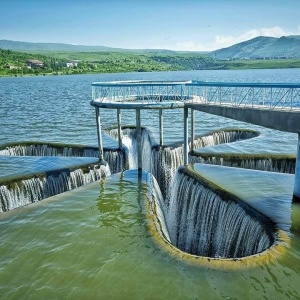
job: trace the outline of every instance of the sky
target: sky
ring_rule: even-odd
[[[259,36],[267,36],[278,37],[286,35],[300,35],[300,0],[254,0],[250,1],[234,0],[113,0],[0,0],[0,39],[30,42],[63,43],[81,45],[92,45],[131,49],[167,49],[181,51],[210,51],[226,47]]]

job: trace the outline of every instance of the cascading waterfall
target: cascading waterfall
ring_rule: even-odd
[[[224,157],[221,155],[217,156],[213,154],[199,154],[198,156],[193,155],[189,157],[189,163],[201,163],[241,168],[257,170],[275,172],[293,174],[295,173],[295,158],[279,158],[274,155],[267,155],[259,157],[249,157],[249,155],[224,155]]]
[[[155,163],[151,167],[151,172],[155,177],[158,182],[164,196],[168,193],[170,186],[171,181],[175,174],[179,166],[183,165],[183,146],[177,146],[179,147],[169,148],[170,147],[160,148],[158,147],[152,150],[152,159]],[[258,133],[253,131],[248,131],[238,130],[236,131],[230,130],[224,131],[215,132],[210,135],[202,136],[194,140],[194,147],[198,148],[217,145],[252,138],[258,136]],[[198,162],[201,158],[194,157],[193,155],[189,155],[189,160],[191,163]]]
[[[127,149],[128,165],[128,169],[135,169],[137,165],[136,156],[137,158],[137,141],[131,137],[127,134],[124,134],[122,137],[122,141],[123,145],[125,145]]]
[[[26,144],[22,145],[18,145],[8,146],[4,149],[0,150],[0,155],[23,156],[53,156],[76,157],[99,157],[99,152],[98,148],[85,147],[67,146],[58,146],[43,144]],[[126,157],[123,151],[118,150],[114,150],[104,149],[104,160],[108,163],[110,167],[110,171],[112,174],[120,172],[126,168]]]
[[[78,187],[100,179],[112,173],[122,172],[126,167],[126,156],[123,150],[106,150],[104,152],[104,159],[108,165],[102,166],[97,165],[92,169],[87,172],[83,172],[81,168],[70,172],[61,170],[47,176],[35,177],[23,180],[21,179],[16,183],[14,179],[7,185],[0,185],[0,213],[29,204],[46,198]],[[25,144],[7,146],[0,151],[0,155],[25,156],[41,156],[96,157],[100,156],[97,148],[86,147],[64,146],[42,144],[24,143]]]
[[[151,135],[149,131],[143,128],[142,130],[143,168],[154,175],[159,185],[164,197],[167,195],[172,180],[178,167],[183,164],[183,146],[167,147],[152,146]],[[275,157],[267,157],[259,159],[254,157],[240,158],[236,161],[234,158],[226,160],[221,157],[209,157],[198,156],[191,154],[189,158],[190,163],[205,163],[243,168],[277,172],[288,173],[294,173],[295,165],[295,160],[284,158],[278,159]],[[259,133],[255,131],[239,130],[225,130],[216,132],[209,135],[201,136],[194,140],[194,147],[199,148],[233,142],[257,137]],[[135,169],[137,166],[137,152],[136,129],[132,128],[126,128],[122,130],[122,141],[127,149],[127,158],[129,162],[129,169]],[[117,129],[113,129],[109,133],[111,137],[118,139],[118,134]]]
[[[273,224],[261,215],[258,221],[258,212],[251,212],[251,208],[246,209],[227,195],[226,200],[207,186],[206,186],[181,171],[176,173],[171,189],[166,201],[167,207],[166,221],[171,241],[171,243],[182,251],[196,255],[217,258],[239,258],[255,254],[260,253],[267,249],[274,243]]]
[[[127,160],[126,156],[125,151],[121,150],[110,150],[112,151],[107,150],[105,151],[104,152],[104,160],[108,163],[110,170],[111,173],[114,174],[122,171],[126,169],[127,169]]]
[[[178,167],[183,165],[183,146],[167,147],[153,146],[150,132],[143,127],[142,132],[143,169],[150,173],[148,184],[151,188],[150,204],[156,213],[161,233],[168,242],[185,252],[201,256],[216,258],[238,258],[260,253],[269,248],[274,243],[275,238],[272,224],[262,216],[256,218],[257,212],[253,213],[230,196],[224,198],[206,185],[185,174],[182,167],[178,173]],[[47,176],[40,176],[19,181],[8,186],[0,185],[0,212],[11,210],[78,187],[97,180],[109,175],[109,165],[113,174],[128,168],[134,170],[137,166],[137,145],[136,136],[138,131],[134,128],[124,128],[122,132],[122,141],[124,148],[120,150],[104,150],[104,160],[109,164],[95,167],[88,172],[78,169],[70,172],[66,171],[56,172]],[[58,156],[80,156],[97,157],[99,153],[98,149],[81,147],[57,146],[42,144],[13,145],[0,150],[0,155]],[[228,131],[213,132],[209,135],[199,137],[194,141],[194,147],[198,148],[232,142],[258,136],[257,132],[245,131]],[[238,163],[239,167],[255,168],[272,170],[275,166],[281,170],[292,170],[292,163],[276,163],[272,166],[272,159],[249,159],[241,159]],[[190,155],[190,162],[201,162],[226,165],[227,161],[222,157],[205,157]],[[109,134],[117,139],[117,130],[111,130]],[[229,159],[232,164],[235,162]]]
[[[99,152],[97,148],[85,148],[81,147],[79,148],[68,146],[58,146],[43,144],[38,144],[34,143],[32,144],[25,144],[9,146],[5,147],[5,149],[0,150],[0,155],[23,156],[65,156],[88,157],[99,157]]]
[[[22,180],[18,183],[14,183],[9,186],[5,185],[0,186],[0,212],[3,212],[30,204],[60,193],[65,192],[108,176],[110,175],[110,170],[108,166],[100,165],[96,165],[86,173],[80,168],[70,172],[64,171],[51,174],[47,176],[43,176]]]
[[[151,138],[151,134],[147,129],[143,128],[141,138],[142,152],[143,162],[142,160],[143,169],[153,174],[157,181],[159,185],[162,192],[163,196],[165,196],[168,189],[171,181],[178,167],[183,164],[183,148],[181,147],[173,148],[152,146]],[[127,157],[129,164],[129,169],[133,169],[137,168],[137,151],[136,128],[124,128],[122,131],[122,142],[127,149]],[[112,129],[109,133],[111,137],[118,139],[118,133],[116,129]]]
[[[183,148],[181,147],[176,148],[172,149],[167,147],[165,148],[156,148],[152,150],[152,159],[155,163],[152,166],[151,172],[155,177],[161,189],[163,196],[165,197],[169,189],[171,181],[175,174],[178,167],[183,164]]]
[[[172,243],[171,242],[168,231],[165,221],[166,219],[165,214],[166,210],[166,206],[164,202],[164,199],[159,186],[155,178],[151,173],[147,173],[148,199],[150,200],[149,202],[151,209],[151,211],[156,213],[155,214],[156,218],[154,219],[155,221],[156,228],[165,239],[170,243]]]
[[[125,146],[127,150],[128,168],[131,169],[137,169],[137,130],[134,128],[123,128],[122,131],[122,142]],[[142,162],[143,169],[151,173],[152,165],[151,149],[152,147],[151,136],[150,132],[146,129],[142,128],[141,140],[142,152],[143,161]],[[108,132],[110,136],[116,139],[118,138],[118,133],[116,129],[113,129]]]
[[[211,146],[238,141],[252,138],[256,137],[260,134],[259,133],[255,131],[235,130],[225,130],[221,131],[213,132],[212,134],[198,137],[194,141],[194,148],[198,148]]]

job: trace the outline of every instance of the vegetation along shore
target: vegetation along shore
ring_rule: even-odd
[[[64,44],[19,42],[6,40],[0,40],[0,76],[50,75],[63,75],[76,74],[99,73],[140,72],[163,71],[192,70],[252,69],[300,68],[300,36],[288,36],[279,38],[259,37],[225,48],[209,52],[188,52],[167,50],[145,49],[138,50],[132,49],[111,48],[103,46],[85,46]]]
[[[240,69],[289,68],[300,68],[300,59],[295,58],[287,59],[269,59],[267,60],[257,59],[221,60],[213,58],[206,54],[190,53],[170,53],[156,52],[143,54],[126,52],[54,52],[46,54],[20,52],[0,49],[0,76],[50,75],[65,75],[76,74],[99,73],[138,72],[165,71],[190,70],[201,70]]]

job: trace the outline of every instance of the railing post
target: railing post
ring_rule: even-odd
[[[95,107],[96,115],[97,132],[98,142],[99,156],[99,160],[102,161],[103,159],[103,145],[102,138],[101,125],[101,121],[100,116],[99,107]]]
[[[272,87],[270,92],[271,92],[270,108],[271,109],[272,109],[273,101],[273,92]]]
[[[140,109],[136,109],[136,124],[137,136],[136,134],[137,139],[137,143],[138,165],[138,169],[141,170],[142,170],[142,146],[141,141],[142,143],[141,132],[141,122],[140,113]]]
[[[117,109],[117,115],[118,131],[118,143],[119,149],[122,149],[122,135],[121,120],[121,110],[119,109]]]
[[[184,148],[183,146],[184,158],[183,156],[184,165],[187,165],[188,163],[188,131],[188,109],[185,105],[184,110]]]
[[[163,110],[161,109],[159,109],[159,122],[160,138],[160,146],[164,145],[163,144]]]
[[[294,183],[293,200],[295,202],[300,202],[300,135],[298,132],[297,154],[296,159],[295,174]]]
[[[194,116],[195,118],[195,113],[194,109],[191,109],[191,149],[192,153],[194,151],[194,147],[195,133],[195,125],[194,123],[195,121]]]

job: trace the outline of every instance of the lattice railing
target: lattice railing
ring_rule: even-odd
[[[292,83],[239,83],[217,82],[204,82],[192,81],[188,82],[136,81],[131,82],[111,82],[93,83],[93,100],[100,102],[124,102],[152,103],[182,101],[190,101],[208,104],[232,106],[237,107],[253,107],[272,110],[277,109],[300,110],[300,84]]]

